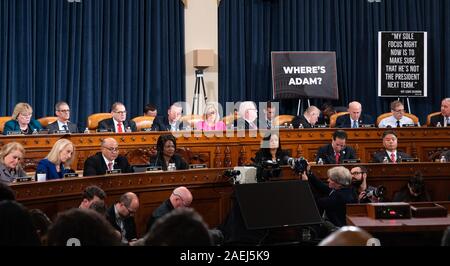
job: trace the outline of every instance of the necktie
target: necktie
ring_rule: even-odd
[[[108,164],[108,170],[112,170],[113,168],[113,163],[110,161]]]
[[[391,160],[392,163],[396,163],[395,156],[394,152],[393,154],[392,152],[390,156]]]
[[[396,126],[399,127],[401,127],[400,121],[398,119],[396,122]]]
[[[271,121],[269,120],[267,120],[267,129],[271,129]]]
[[[67,125],[64,124],[63,127],[66,132],[68,132],[68,128]]]
[[[122,127],[122,123],[118,123],[117,125],[118,133],[122,133],[123,131]]]
[[[446,121],[446,126],[449,127],[450,125],[450,117],[447,117],[446,119],[447,123]]]
[[[339,164],[340,160],[340,153],[335,153],[335,158],[336,164]]]
[[[358,128],[358,125],[356,120],[354,120],[353,123],[352,128]]]

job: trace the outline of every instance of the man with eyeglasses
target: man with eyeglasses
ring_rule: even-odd
[[[405,111],[403,103],[400,101],[396,100],[391,103],[390,106],[392,114],[392,115],[381,120],[378,126],[380,128],[389,128],[402,127],[403,125],[407,125],[414,124],[413,120],[410,118],[404,115]]]
[[[128,192],[120,196],[119,202],[117,202],[107,210],[107,218],[113,227],[121,233],[123,243],[127,244],[130,242],[137,240],[136,226],[135,222],[134,217],[139,207],[139,200],[136,194],[132,192]]]
[[[450,127],[450,98],[444,98],[441,103],[441,113],[437,115],[432,116],[430,119],[430,126],[435,127],[437,127],[439,123],[442,127]]]
[[[344,130],[336,130],[332,136],[332,140],[331,144],[328,144],[319,148],[316,158],[316,163],[321,161],[325,164],[337,164],[342,163],[342,160],[347,159],[357,159],[355,150],[351,146],[346,146],[347,134]]]
[[[101,151],[90,157],[85,161],[84,165],[83,176],[104,175],[108,171],[120,169],[122,173],[129,173],[133,171],[126,157],[119,154],[119,149],[117,141],[113,138],[107,138],[101,141]]]
[[[180,102],[175,102],[177,103],[173,103],[168,109],[167,112],[167,116],[157,116],[154,120],[151,130],[154,131],[178,131],[183,129],[183,125],[180,120],[182,116],[183,111],[183,107]]]
[[[172,193],[169,198],[162,203],[158,208],[154,210],[151,216],[148,221],[147,226],[147,232],[149,232],[153,224],[161,217],[175,209],[188,207],[192,204],[193,197],[190,191],[186,187],[182,186],[174,189]]]
[[[317,123],[319,116],[321,112],[320,109],[315,106],[312,105],[306,109],[303,115],[299,116],[297,116],[292,120],[292,124],[294,128],[313,128],[316,123]]]
[[[50,133],[62,132],[71,133],[78,133],[78,128],[76,124],[69,121],[70,117],[70,110],[69,106],[66,102],[62,101],[59,102],[55,104],[55,113],[57,117],[56,121],[48,125],[47,128],[48,129]]]
[[[350,172],[352,177],[352,184],[355,194],[355,198],[358,199],[358,203],[364,203],[377,202],[379,201],[375,195],[367,195],[368,192],[373,190],[377,188],[373,187],[369,187],[367,184],[367,168],[363,166],[358,166],[351,168]]]
[[[98,131],[106,131],[119,133],[130,132],[137,132],[136,122],[126,119],[127,113],[125,106],[121,102],[117,102],[112,105],[111,112],[112,118],[105,119],[99,122],[98,127]]]

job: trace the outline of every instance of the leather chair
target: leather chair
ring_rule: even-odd
[[[388,117],[392,115],[392,112],[387,112],[389,113],[384,113],[378,116],[376,122],[377,127],[380,124],[381,120]],[[405,116],[413,120],[414,124],[418,125],[419,121],[418,117],[412,114],[408,113],[404,113],[404,117]]]
[[[431,123],[431,117],[438,115],[442,114],[440,113],[442,112],[432,112],[434,113],[430,113],[427,117],[427,119],[426,123],[427,127],[429,127]]]
[[[223,117],[222,121],[228,126],[231,125],[233,125],[235,120],[239,118],[239,116],[235,117],[235,116],[236,115],[233,114]]]
[[[11,116],[2,116],[4,117],[0,117],[0,133],[3,133],[3,130],[6,122],[10,120],[11,120]]]
[[[191,128],[194,128],[197,122],[202,121],[203,121],[203,115],[186,115],[180,118],[180,122],[184,125],[190,125]]]
[[[155,118],[156,117],[148,116],[139,116],[132,119],[136,124],[137,130],[140,131],[143,129],[151,128],[152,125]]]
[[[330,116],[330,128],[334,128],[336,126],[336,122],[337,118],[343,115],[349,114],[349,112],[339,112],[337,113],[336,113]]]
[[[97,113],[93,114],[90,114],[92,115],[88,116],[87,126],[89,130],[93,130],[95,131],[98,127],[99,122],[105,119],[112,118],[112,114],[110,113]]]
[[[291,122],[295,117],[296,116],[290,115],[280,115],[275,117],[273,122],[273,126],[277,126],[284,125],[286,123],[290,124]]]
[[[45,128],[50,124],[56,121],[57,119],[57,117],[52,116],[50,117],[43,117],[38,119],[39,123],[41,124],[43,128]]]

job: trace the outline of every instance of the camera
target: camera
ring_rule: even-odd
[[[274,178],[280,177],[281,173],[281,169],[279,164],[277,161],[267,160],[261,160],[263,161],[255,162],[254,165],[257,169],[256,177],[257,181],[257,182],[261,182],[268,181]]]
[[[307,160],[303,157],[297,158],[288,157],[286,160],[286,163],[294,170],[296,174],[302,174],[307,170],[308,164]]]
[[[224,171],[223,175],[226,177],[236,179],[236,177],[240,175],[242,173],[238,170],[228,169]]]
[[[368,187],[365,191],[366,196],[367,198],[371,198],[373,196],[377,198],[378,198],[381,202],[384,197],[386,191],[386,187],[382,186],[377,186],[379,187]]]

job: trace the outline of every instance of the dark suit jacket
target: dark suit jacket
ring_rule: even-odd
[[[154,119],[151,130],[154,131],[170,131],[171,127],[167,116],[158,116]],[[177,124],[177,128],[180,130],[184,129],[183,128],[183,126],[178,120]]]
[[[107,118],[109,119],[105,119],[99,122],[98,127],[99,130],[107,130],[111,132],[116,132],[115,129],[113,118]],[[130,120],[126,120],[124,121],[123,122],[123,131],[125,132],[128,127],[130,127],[133,133],[137,131],[137,128],[135,122]]]
[[[189,165],[188,164],[180,155],[176,154],[174,154],[170,160],[169,163],[175,163],[176,169],[178,170],[189,169]],[[150,163],[149,161],[150,166],[161,166],[164,171],[167,171],[167,166],[165,161],[163,157],[158,154],[157,156],[150,158]]]
[[[174,208],[171,202],[170,203],[170,199],[167,199],[155,210],[153,212],[147,223],[147,232],[149,232],[152,226],[156,221],[157,220],[166,214],[171,212]]]
[[[334,151],[332,146],[331,143],[324,146],[320,147],[317,153],[316,162],[321,158],[322,158],[324,164],[336,164],[336,161]],[[350,146],[346,146],[343,150],[340,151],[340,154],[339,163],[342,163],[342,160],[347,159],[357,159],[355,150],[351,147]]]
[[[48,125],[47,125],[46,129],[50,130],[49,131],[49,133],[54,133],[60,130],[58,126],[58,121],[56,121],[52,123]],[[78,133],[78,129],[76,124],[69,121],[67,124],[68,124],[68,129],[70,133]]]
[[[270,151],[269,149],[262,149],[262,148],[256,153],[255,158],[255,163],[258,163],[263,161],[272,160],[271,156]],[[287,156],[288,158],[288,154],[287,152],[282,150],[281,152],[277,152],[276,157],[277,161],[279,165],[284,165],[287,163],[286,160]]]
[[[136,227],[134,217],[129,217],[124,219],[123,222],[124,230],[126,231],[125,236],[125,238],[129,241],[130,241],[137,238]],[[120,232],[121,232],[121,228],[120,227],[117,223],[116,221],[116,217],[114,209],[114,205],[112,205],[107,211],[106,219],[107,217],[107,219],[114,228]]]
[[[88,158],[87,159],[84,164],[83,176],[103,175],[107,173],[106,172],[108,168],[104,160],[101,152],[99,152],[94,155]],[[128,173],[133,172],[131,167],[128,162],[127,158],[120,155],[115,159],[115,165],[114,163],[113,169],[121,169],[122,173]]]
[[[312,128],[313,126],[308,122],[306,118],[302,115],[303,116],[296,116],[291,122],[294,128],[299,128],[300,124],[304,125],[303,126],[303,128]]]
[[[351,124],[350,115],[348,114],[344,115],[343,115],[337,118],[335,127],[340,128],[351,128]],[[359,125],[366,124],[374,124],[374,122],[371,116],[365,114],[361,114],[360,118],[358,122]]]
[[[38,164],[37,166],[35,175],[37,176],[38,173],[46,173],[46,180],[59,179],[63,178],[65,173],[73,172],[73,171],[69,169],[65,169],[63,164],[61,162],[60,167],[60,172],[57,172],[56,165],[51,162],[47,159],[42,159]]]
[[[19,124],[17,120],[10,120],[5,123],[3,131],[3,135],[7,135],[9,131],[10,132],[17,132],[21,131]],[[37,120],[33,119],[31,119],[29,124],[28,126],[30,130],[29,133],[30,134],[32,133],[35,128],[38,131],[42,129],[42,125]]]
[[[239,120],[235,120],[235,127],[239,130],[248,130],[250,129],[250,125],[249,122],[244,119],[237,119]],[[257,120],[255,120],[255,124],[257,127]],[[263,125],[263,128],[266,128],[266,125]]]
[[[383,163],[384,157],[387,157],[389,162],[392,162],[387,152],[385,151],[379,151],[381,152],[377,152],[373,155],[372,162],[379,163]],[[400,162],[401,158],[412,158],[411,156],[406,153],[402,152],[401,152],[397,150],[397,162]]]
[[[441,114],[433,116],[432,116],[430,120],[430,126],[435,127],[436,127],[438,122],[440,122],[441,126],[444,126],[444,116]]]

